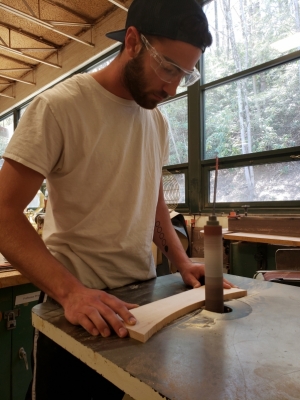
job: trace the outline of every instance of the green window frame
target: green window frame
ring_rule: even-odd
[[[288,86],[292,78],[300,86],[300,47],[287,49],[278,56],[274,50],[267,51],[275,39],[270,37],[264,45],[263,38],[254,44],[260,48],[260,62],[245,63],[237,70],[229,55],[226,60],[231,66],[232,70],[229,74],[224,66],[220,73],[213,74],[206,69],[212,65],[221,66],[222,57],[232,50],[232,43],[221,51],[219,65],[217,58],[217,50],[214,48],[214,58],[209,54],[210,48],[200,59],[201,81],[189,89],[189,160],[188,164],[189,210],[191,214],[210,213],[212,209],[214,173],[216,161],[214,155],[208,151],[208,142],[223,146],[223,150],[229,143],[230,153],[214,151],[219,158],[218,188],[223,188],[228,194],[217,191],[216,211],[226,213],[233,209],[242,211],[245,204],[250,205],[250,212],[261,213],[297,213],[300,209],[300,184],[296,179],[300,166],[300,136],[297,132],[300,127],[300,116],[298,120],[298,88],[294,90],[295,85]],[[244,91],[245,81],[248,85],[244,101],[251,101],[252,113],[250,122],[254,133],[251,138],[256,140],[250,149],[243,150],[240,142],[235,150],[233,147],[238,141],[240,133],[230,133],[228,128],[224,139],[222,130],[217,128],[210,131],[211,126],[217,126],[225,115],[218,111],[218,103],[215,99],[220,99],[220,105],[226,106],[226,97],[230,87],[235,87],[237,97],[231,106],[231,130],[237,129],[238,123],[232,125],[232,120],[237,119],[238,112],[232,112],[233,106],[238,103],[239,85]],[[271,6],[274,14],[278,12],[278,24],[277,28],[278,39],[288,37],[296,32],[300,31],[300,26],[294,25],[291,10],[292,6],[289,2],[289,15],[286,6],[287,1],[283,0],[279,3],[272,0],[259,0],[255,5],[267,8]],[[256,98],[249,89],[251,81],[263,81],[265,86],[259,94],[259,100],[265,99],[265,108],[274,109],[275,116],[273,119],[263,110],[261,119],[257,118]],[[242,170],[251,172],[255,177],[253,194],[240,196],[239,186],[245,184],[244,178],[240,179]],[[255,2],[216,0],[205,4],[226,8],[230,3],[232,7],[242,4],[246,15],[246,5],[250,6]],[[295,0],[296,7],[295,16],[299,16],[299,1]],[[212,98],[214,102],[209,98],[210,94],[219,92],[219,97]],[[279,11],[286,14],[286,19],[279,20]],[[285,94],[283,107],[280,103],[280,94]],[[217,23],[209,29],[216,32]],[[281,21],[283,26],[280,34],[278,33]],[[259,12],[255,18],[262,18]],[[263,139],[269,135],[269,142]],[[270,18],[270,14],[266,13],[265,18]],[[208,127],[210,119],[214,122]],[[278,92],[278,99],[276,99],[276,88]],[[280,118],[275,118],[280,111]],[[292,130],[294,136],[288,134]],[[209,24],[214,23],[209,18]],[[281,5],[281,10],[276,10]],[[235,177],[230,181],[230,176]],[[265,189],[269,186],[269,192]],[[213,107],[216,111],[212,112]]]
[[[270,90],[273,90],[272,84],[284,76],[286,70],[296,66],[300,70],[300,43],[298,48],[289,49],[282,55],[278,56],[274,53],[262,50],[258,61],[252,64],[246,64],[238,70],[234,69],[213,75],[207,67],[213,62],[217,65],[216,59],[210,60],[209,48],[200,60],[198,67],[201,73],[201,80],[186,90],[181,90],[171,99],[161,104],[161,108],[167,109],[170,115],[173,103],[175,112],[177,106],[184,103],[187,115],[183,115],[181,106],[181,120],[171,115],[171,129],[175,129],[175,125],[179,127],[178,136],[183,135],[182,144],[176,136],[171,138],[174,143],[184,148],[179,158],[173,157],[164,168],[180,177],[181,188],[184,193],[175,211],[190,214],[210,213],[212,209],[212,184],[214,179],[215,161],[213,154],[215,143],[223,143],[232,139],[228,133],[223,137],[215,127],[220,117],[218,113],[218,102],[214,102],[213,94],[219,92],[221,98],[224,91],[234,93],[240,82],[255,79],[261,83],[261,77],[270,82]],[[283,143],[277,143],[275,147],[268,149],[263,147],[263,141],[257,141],[255,151],[241,151],[242,146],[239,142],[233,153],[218,153],[219,161],[219,171],[218,188],[222,188],[222,184],[227,184],[229,194],[217,192],[216,211],[226,213],[233,209],[241,209],[244,204],[250,205],[250,212],[261,213],[297,213],[300,209],[300,200],[296,195],[294,201],[290,196],[277,197],[275,192],[263,198],[253,196],[252,200],[247,197],[235,196],[235,189],[242,180],[230,180],[231,175],[237,179],[242,175],[240,171],[249,169],[266,173],[273,167],[275,171],[285,173],[292,167],[300,168],[300,144],[296,134],[295,145],[291,146],[288,138]],[[111,58],[118,52],[114,49],[75,73],[91,71],[94,67]],[[0,118],[0,122],[4,119],[13,112],[15,128],[19,119],[21,111],[28,103],[24,103]],[[297,103],[295,103],[295,118],[290,118],[289,125],[296,133],[300,123],[297,119]],[[229,0],[216,0],[212,2],[204,2],[206,7],[213,4],[219,6],[229,4]],[[297,188],[300,184],[296,181],[290,181],[288,176],[288,184],[283,186],[283,191],[287,191],[292,185]],[[271,5],[275,4],[275,0],[259,0],[256,5]],[[291,30],[285,20],[287,32],[281,32],[281,37],[293,30],[300,30],[300,26]],[[235,3],[231,0],[230,4],[250,4],[251,0],[246,2],[242,0]],[[287,0],[280,0],[277,4],[281,4],[283,9]],[[255,104],[255,97],[249,95],[248,100]],[[209,154],[207,145],[208,138],[212,144]],[[274,133],[271,129],[270,140],[271,147]],[[278,102],[273,102],[274,107],[278,112]],[[257,128],[256,133],[263,138],[263,134]],[[235,65],[228,54],[230,66]],[[217,46],[215,37],[211,49]],[[231,111],[232,119],[236,119],[236,115]],[[294,0],[293,4],[299,5],[299,0]],[[229,53],[230,45],[223,53]],[[256,119],[252,125],[258,126]],[[209,127],[207,121],[213,121]],[[255,45],[262,46],[262,41]],[[264,125],[266,118],[261,118]],[[215,23],[209,19],[210,25]],[[270,45],[271,38],[266,45]],[[224,56],[220,51],[220,57]],[[293,79],[297,79],[293,73]]]

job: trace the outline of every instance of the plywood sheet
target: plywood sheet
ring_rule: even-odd
[[[154,334],[166,325],[176,319],[188,313],[198,309],[205,305],[205,287],[201,286],[200,288],[193,289],[142,306],[136,309],[130,310],[130,312],[136,317],[137,321],[135,326],[126,325],[130,337],[135,339],[144,343]],[[247,291],[239,288],[233,288],[231,289],[224,289],[224,301],[243,297],[247,295]]]

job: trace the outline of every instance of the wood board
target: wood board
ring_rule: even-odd
[[[276,268],[276,270],[293,270],[300,271],[300,248],[284,248],[282,249],[278,249],[275,254]]]
[[[250,233],[270,235],[291,236],[300,236],[300,217],[295,215],[293,216],[269,216],[265,215],[261,216],[249,216],[245,217],[242,216],[238,219],[228,218],[228,230],[235,232],[245,232]]]
[[[137,321],[135,326],[126,325],[130,337],[144,343],[154,334],[166,325],[176,319],[188,313],[198,309],[205,305],[205,286],[201,286],[201,287],[183,292],[139,307],[129,311],[136,317]],[[239,288],[232,288],[230,289],[224,289],[224,301],[243,297],[247,295],[247,291]]]
[[[231,240],[251,242],[264,243],[276,245],[291,246],[300,246],[300,237],[294,237],[274,235],[269,235],[256,233],[238,232],[230,233],[224,235],[224,239]]]
[[[5,272],[0,272],[0,289],[3,288],[8,287],[25,284],[29,283],[31,282],[17,271],[7,271]]]

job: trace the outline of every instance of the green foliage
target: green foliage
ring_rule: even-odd
[[[2,154],[3,154],[8,143],[8,139],[0,136],[0,158]]]
[[[167,120],[169,124],[170,152],[169,161],[169,165],[179,164],[188,162],[188,131],[187,108],[187,97],[185,96],[163,104],[159,106],[161,111]]]
[[[12,115],[0,121],[0,157],[1,157],[5,150],[9,141],[11,134],[12,136],[13,124],[13,117]]]
[[[299,125],[300,119],[300,64],[298,60],[280,66],[276,66],[261,73],[221,85],[205,92],[205,158],[214,158],[217,151],[220,157],[231,156],[246,153],[273,150],[300,145]],[[300,29],[297,25],[299,18],[298,12],[293,3],[286,0],[242,0],[238,1],[218,0],[208,4],[205,10],[214,36],[214,43],[204,56],[206,83],[247,69],[273,59],[283,55],[273,48],[271,44],[294,33]]]

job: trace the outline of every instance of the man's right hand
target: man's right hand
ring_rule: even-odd
[[[13,160],[6,159],[0,171],[0,187],[6,188],[0,192],[0,236],[1,252],[11,263],[18,270],[34,284],[62,305],[65,311],[65,315],[68,321],[76,325],[80,325],[93,335],[109,336],[112,328],[120,337],[126,336],[128,332],[124,325],[123,321],[130,325],[134,325],[136,321],[129,310],[139,305],[126,303],[103,291],[85,288],[58,260],[53,257],[36,231],[31,225],[23,212],[39,189],[44,179],[43,175]]]
[[[130,309],[137,308],[137,304],[126,303],[118,298],[103,291],[95,289],[91,289],[83,287],[80,291],[72,292],[66,297],[62,305],[64,309],[66,319],[74,325],[80,325],[92,335],[96,336],[96,335],[100,334],[104,337],[111,335],[111,329],[113,329],[119,337],[123,337],[127,336],[128,332],[123,322],[130,325],[135,325],[136,321],[135,317],[129,312]]]

